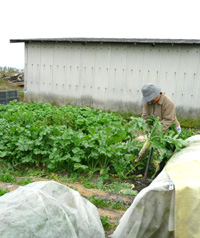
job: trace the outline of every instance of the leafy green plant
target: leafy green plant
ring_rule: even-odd
[[[122,202],[118,201],[117,202],[104,200],[103,199],[101,196],[92,195],[92,197],[88,197],[86,198],[96,206],[98,207],[109,208],[110,208],[118,210],[121,209],[121,210],[125,210],[129,207],[125,205]]]
[[[90,181],[85,181],[83,184],[85,187],[91,189],[89,188],[94,188],[94,183],[93,183]]]
[[[2,196],[7,193],[10,191],[6,188],[7,189],[4,189],[0,187],[0,196]]]
[[[13,183],[14,182],[16,181],[16,178],[9,173],[7,172],[5,173],[0,173],[0,181]]]
[[[27,104],[13,101],[6,105],[0,105],[0,162],[15,169],[20,167],[44,169],[48,171],[65,171],[73,176],[78,177],[78,174],[88,174],[89,178],[98,173],[100,176],[97,182],[97,186],[100,190],[103,185],[109,178],[108,174],[117,174],[119,178],[123,178],[134,173],[142,172],[145,166],[146,158],[137,163],[133,163],[137,157],[144,143],[136,141],[136,135],[141,134],[147,134],[149,130],[148,124],[141,118],[131,117],[129,122],[121,117],[114,114],[86,107],[80,107],[66,106],[58,107],[43,103],[33,103]],[[166,146],[174,144],[177,150],[182,148],[183,142],[190,135],[183,132],[184,138],[178,137],[170,132],[163,137],[156,133],[161,129],[161,125],[155,120],[156,128],[149,138],[155,150],[153,155],[155,160],[162,161],[161,155],[170,157],[173,154],[165,149]],[[158,148],[161,154],[158,152]]]
[[[31,178],[26,178],[18,180],[17,179],[17,184],[23,186],[33,182]]]
[[[109,221],[108,222],[108,217],[106,216],[101,216],[101,221],[103,226],[105,230],[107,230],[111,229],[112,226],[111,225]]]
[[[122,183],[118,182],[114,182],[111,184],[106,184],[103,186],[103,190],[108,191],[109,191],[120,194],[127,195],[131,195],[136,196],[138,192],[135,190],[133,185],[129,183],[126,182]]]
[[[162,132],[163,128],[163,127],[162,123],[158,119],[153,116],[149,116],[147,119],[146,123],[147,124],[143,126],[143,128],[145,132],[146,140],[136,159],[135,160],[136,163],[141,160],[141,159],[145,154],[148,149],[152,146],[155,150],[157,150],[156,156],[154,156],[154,158],[153,163],[157,171],[159,167],[160,162],[164,159],[162,158],[168,159],[171,157],[174,152],[175,148],[177,152],[182,148],[183,148],[187,145],[187,141],[186,141],[179,137],[174,125],[164,133]]]
[[[108,208],[110,205],[110,203],[106,201],[105,202],[101,196],[92,195],[92,197],[88,197],[86,198],[96,206],[99,207],[103,207]]]

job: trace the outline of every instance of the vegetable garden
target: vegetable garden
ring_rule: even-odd
[[[193,134],[184,130],[179,138],[175,130],[169,130],[163,136],[162,132],[162,125],[156,118],[150,125],[140,118],[132,117],[128,121],[114,114],[84,107],[63,106],[61,107],[53,106],[49,104],[39,103],[26,104],[13,101],[6,105],[0,105],[0,153],[1,163],[17,168],[25,166],[30,167],[35,166],[52,171],[66,171],[70,174],[78,173],[85,174],[91,178],[95,173],[100,175],[98,179],[97,187],[101,188],[104,181],[109,178],[109,174],[114,174],[120,178],[125,178],[143,173],[146,165],[147,153],[140,161],[134,163],[144,143],[136,140],[138,135],[150,135],[149,138],[155,151],[153,155],[151,167],[150,166],[151,176],[155,171],[157,166],[164,157],[170,158],[173,152],[170,148],[166,149],[166,145],[175,145],[177,150],[181,149],[185,144],[184,139]]]
[[[159,164],[163,158],[170,158],[173,153],[173,149],[175,146],[177,151],[184,147],[186,143],[185,139],[194,134],[191,130],[187,130],[183,129],[179,137],[173,126],[165,134],[161,134],[162,126],[158,119],[149,117],[147,123],[142,119],[138,117],[130,117],[126,119],[114,113],[105,112],[87,107],[81,107],[65,106],[59,107],[43,103],[33,103],[29,104],[13,101],[6,105],[0,105],[0,181],[7,182],[18,185],[25,185],[34,181],[37,176],[43,177],[61,182],[77,181],[81,185],[73,184],[73,188],[79,190],[79,192],[99,208],[101,219],[105,229],[111,230],[115,228],[117,223],[111,223],[106,214],[104,209],[121,210],[116,215],[115,221],[117,222],[127,208],[132,202],[133,197],[145,186],[149,185],[148,181],[140,183],[140,178],[144,173],[149,152],[141,154],[144,143],[137,139],[139,135],[145,137],[154,149],[150,167],[150,176],[153,177],[158,169]],[[7,185],[2,183],[0,187],[0,196],[8,192]],[[120,201],[119,196],[128,196],[123,198]],[[25,178],[19,178],[18,176],[25,176]],[[97,189],[102,189],[99,194]],[[66,176],[70,179],[66,181]]]

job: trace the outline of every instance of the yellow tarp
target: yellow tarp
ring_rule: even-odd
[[[174,226],[174,238],[200,238],[200,141],[191,141],[188,147],[184,149],[179,153],[172,158],[166,166],[165,168],[170,178],[172,179],[175,186],[175,203]]]
[[[120,220],[119,224],[111,237],[114,238],[200,238],[200,135],[193,136],[188,139],[188,146],[172,156],[163,170],[152,182],[149,186],[145,188],[137,195],[132,204]]]

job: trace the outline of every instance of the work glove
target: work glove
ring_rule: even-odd
[[[176,129],[179,135],[181,132],[181,127],[179,125]]]

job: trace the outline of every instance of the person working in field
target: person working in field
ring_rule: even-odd
[[[163,134],[174,122],[177,131],[179,135],[181,133],[181,129],[180,124],[176,117],[175,107],[173,102],[165,95],[161,92],[161,89],[152,84],[145,84],[142,88],[142,94],[143,96],[142,101],[143,105],[142,118],[146,120],[148,115],[154,115],[155,117],[159,117],[160,120],[163,125]]]
[[[159,119],[163,125],[163,134],[174,122],[177,131],[179,135],[181,133],[181,129],[180,124],[176,117],[175,107],[173,102],[165,95],[161,92],[161,89],[152,84],[145,84],[142,88],[142,93],[143,97],[142,99],[143,105],[142,118],[146,120],[149,115],[152,115],[156,117],[159,117]],[[165,165],[167,161],[167,158],[163,158],[159,166],[159,170],[156,172],[155,177],[161,172]],[[175,151],[175,147],[171,150]],[[168,145],[165,146],[168,148]],[[169,145],[169,149],[171,149],[170,147]],[[153,147],[152,150],[153,152]]]

